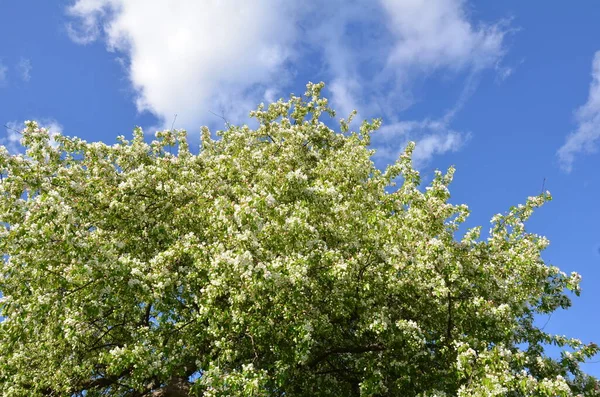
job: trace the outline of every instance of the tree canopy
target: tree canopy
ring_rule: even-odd
[[[397,161],[382,171],[373,164],[369,140],[381,121],[363,122],[358,132],[350,132],[350,120],[341,120],[338,133],[321,121],[322,113],[334,114],[321,94],[322,84],[308,84],[306,96],[261,106],[250,115],[258,121],[258,128],[230,125],[214,139],[204,127],[199,152],[193,155],[184,130],[159,131],[154,142],[146,143],[142,129],[136,128],[130,141],[121,136],[113,146],[59,135],[52,137],[34,122],[27,122],[21,138],[26,154],[11,154],[0,146],[0,251],[4,254],[0,282],[0,390],[3,396],[525,396],[598,395],[596,380],[579,370],[579,364],[597,353],[597,345],[547,333],[535,323],[536,316],[570,306],[570,293],[579,294],[579,274],[567,274],[544,262],[540,253],[548,244],[547,238],[525,231],[524,221],[551,196],[546,192],[493,218],[489,236],[480,236],[481,228],[460,229],[469,213],[467,206],[450,203],[449,186],[455,169],[439,172],[425,189],[411,163],[412,142]],[[546,354],[548,344],[562,349],[560,356]]]

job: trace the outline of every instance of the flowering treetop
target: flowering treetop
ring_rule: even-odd
[[[411,165],[412,142],[396,162],[381,172],[371,161],[370,138],[381,122],[364,122],[358,132],[349,132],[350,120],[342,120],[339,133],[321,122],[322,113],[334,114],[321,94],[322,84],[308,84],[306,96],[261,106],[251,114],[259,123],[258,128],[230,126],[215,141],[205,127],[199,154],[191,154],[184,130],[161,131],[151,143],[145,142],[142,130],[136,127],[131,142],[120,136],[117,144],[93,143],[58,135],[52,145],[48,131],[29,121],[23,133],[24,155],[12,155],[0,146],[0,250],[4,257],[0,282],[0,390],[4,396],[332,396],[424,396],[551,396],[594,395],[597,382],[580,371],[579,364],[596,353],[596,345],[547,333],[534,324],[535,315],[570,306],[567,290],[579,293],[579,276],[546,264],[539,255],[549,241],[525,230],[524,221],[551,196],[546,192],[493,218],[489,237],[483,239],[477,226],[456,239],[458,228],[468,215],[468,207],[449,203],[449,186],[455,169],[437,173],[429,186],[421,190],[419,174]],[[551,358],[543,352],[548,343],[565,348],[560,358]],[[393,192],[388,188],[401,181]]]

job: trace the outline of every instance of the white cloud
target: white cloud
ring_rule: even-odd
[[[99,20],[109,11],[111,7],[116,7],[118,3],[110,0],[106,1],[102,0],[86,0],[82,1],[78,1],[68,9],[68,13],[78,19],[77,27],[71,23],[67,24],[67,32],[72,41],[84,45],[94,42],[99,36],[101,32],[101,23]]]
[[[433,120],[426,119],[421,121],[404,121],[391,124],[385,125],[373,135],[373,142],[377,149],[376,158],[385,162],[392,162],[396,160],[410,139],[416,141],[416,146],[413,156],[413,162],[416,168],[420,168],[424,166],[436,155],[440,155],[449,152],[456,152],[469,140],[470,134],[466,133],[462,133],[452,130],[448,125],[447,119]]]
[[[17,64],[16,68],[22,80],[26,82],[30,81],[31,77],[31,75],[32,65],[30,60],[26,58],[21,58]]]
[[[337,78],[330,83],[328,87],[332,95],[336,110],[345,118],[354,110],[360,108],[359,104],[359,96],[361,89],[360,85],[357,80],[349,79],[343,79]]]
[[[460,149],[468,137],[463,134],[449,130],[424,136],[418,140],[413,156],[413,161],[417,167],[418,167],[430,161],[433,156],[437,154],[443,154],[449,152],[455,152]]]
[[[414,68],[429,70],[444,67],[459,69],[469,66],[479,69],[494,66],[503,53],[503,44],[504,32],[498,24],[473,26],[468,17],[465,0],[380,0],[388,13],[388,26],[395,36],[396,42],[388,57],[388,66],[400,69],[403,73]]]
[[[582,153],[594,153],[598,149],[597,145],[600,140],[600,51],[595,53],[592,66],[592,79],[587,102],[576,111],[575,115],[578,126],[576,130],[572,132],[567,136],[566,141],[557,153],[561,167],[565,172],[571,172],[577,154]]]
[[[263,96],[264,101],[267,103],[272,103],[276,101],[277,101],[276,94],[277,96],[277,92],[275,89],[271,88],[267,88],[264,93]]]
[[[256,105],[254,100],[265,94],[273,96],[279,83],[286,80],[286,62],[294,57],[289,48],[296,37],[292,3],[281,0],[259,0],[250,2],[233,0],[202,2],[192,0],[173,2],[150,2],[143,0],[79,0],[67,11],[80,20],[80,29],[70,26],[71,38],[80,43],[88,43],[103,35],[109,50],[123,52],[128,56],[130,80],[137,93],[136,104],[140,111],[149,111],[162,118],[165,127],[177,113],[177,124],[183,127],[197,129],[210,115],[210,111],[225,115],[231,121],[245,117]]]
[[[21,137],[21,132],[25,127],[24,121],[11,121],[5,124],[6,135],[0,138],[0,145],[4,145],[12,154],[16,153],[23,152],[23,148],[20,143]],[[39,127],[48,129],[52,140],[50,142],[52,146],[56,146],[55,142],[52,138],[58,134],[62,134],[63,127],[59,122],[54,119],[40,119],[42,120],[37,120]]]

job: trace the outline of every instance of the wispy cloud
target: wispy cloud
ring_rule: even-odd
[[[20,143],[21,137],[21,131],[25,128],[24,121],[10,121],[5,124],[5,136],[0,138],[0,144],[6,147],[12,154],[23,152],[23,148]],[[51,137],[53,137],[58,134],[62,134],[63,126],[56,120],[47,118],[38,120],[37,119],[39,127],[48,129]],[[51,143],[54,147],[55,142],[51,139]]]
[[[479,82],[479,73],[473,70],[466,79],[461,92],[453,107],[449,108],[439,119],[432,119],[401,121],[385,125],[373,137],[373,144],[378,149],[377,156],[380,160],[390,163],[397,159],[409,141],[416,141],[417,145],[413,154],[413,162],[416,168],[421,168],[428,164],[434,156],[457,151],[463,147],[470,139],[472,134],[468,132],[461,132],[451,128],[451,123],[464,106],[475,91]]]
[[[457,150],[468,141],[470,134],[453,130],[450,125],[476,89],[484,70],[494,70],[500,80],[507,78],[513,70],[501,64],[506,51],[505,36],[512,30],[506,21],[485,24],[474,22],[468,13],[468,4],[463,0],[383,0],[372,2],[359,0],[348,4],[332,0],[328,17],[312,29],[313,43],[323,48],[324,59],[332,77],[330,88],[333,105],[345,115],[355,108],[365,117],[380,116],[393,121],[380,133],[374,135],[373,144],[378,149],[380,157],[392,162],[408,140],[417,140],[415,162],[423,167],[434,155]],[[412,105],[411,80],[429,76],[438,69],[466,75],[463,88],[454,105],[438,117],[419,120],[398,121],[398,113]],[[358,43],[347,33],[355,29],[370,32]],[[369,64],[368,72],[364,67]]]
[[[510,30],[507,22],[503,20],[492,24],[476,23],[470,17],[466,0],[383,0],[375,1],[359,0],[349,3],[338,0],[331,0],[328,7],[318,7],[310,16],[325,15],[311,22],[309,35],[315,46],[322,48],[325,62],[333,77],[333,100],[335,105],[347,111],[348,98],[362,98],[356,105],[362,113],[381,112],[396,112],[411,103],[410,87],[412,78],[425,76],[440,69],[458,72],[478,73],[486,69],[493,69],[507,77],[506,68],[501,65],[501,61],[506,52],[504,41],[506,35]],[[365,33],[359,42],[348,33],[358,29]]]
[[[571,172],[577,155],[581,153],[593,153],[597,151],[600,138],[600,51],[595,53],[592,65],[592,80],[589,91],[587,102],[582,106],[576,110],[575,115],[577,123],[577,128],[567,136],[566,140],[562,147],[556,152],[562,169],[566,172]]]
[[[29,82],[31,78],[31,74],[32,66],[30,59],[25,58],[21,58],[18,63],[17,62],[16,68],[22,80],[26,82]]]
[[[427,119],[419,121],[403,121],[383,126],[373,137],[373,141],[378,150],[376,154],[376,159],[386,162],[392,162],[397,159],[408,142],[412,140],[417,143],[413,156],[413,162],[416,168],[421,168],[427,164],[434,156],[450,152],[457,152],[470,138],[470,133],[462,133],[451,129],[447,121],[443,119],[439,120],[432,120]]]
[[[112,7],[117,7],[119,3],[111,0],[86,0],[82,1],[76,1],[75,4],[68,8],[68,13],[72,16],[77,18],[76,23],[68,23],[66,26],[68,35],[73,42],[84,45],[89,44],[97,40],[101,33],[101,25],[100,21]]]

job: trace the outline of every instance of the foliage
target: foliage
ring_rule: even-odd
[[[550,197],[547,192],[493,218],[489,238],[480,238],[480,228],[469,229],[461,239],[454,238],[469,212],[466,206],[450,204],[448,186],[455,170],[437,174],[429,186],[421,190],[419,174],[411,165],[412,142],[401,157],[383,172],[374,166],[368,144],[380,121],[364,122],[358,132],[349,132],[349,120],[341,121],[341,132],[335,132],[319,120],[323,112],[334,114],[320,94],[322,84],[308,84],[306,99],[293,96],[252,112],[259,128],[229,126],[216,140],[205,127],[198,155],[192,154],[184,131],[163,131],[149,144],[138,127],[131,142],[120,136],[113,146],[58,135],[52,143],[47,130],[27,121],[22,140],[26,155],[11,155],[1,146],[0,250],[3,254],[0,311],[0,390],[4,396],[188,396],[389,396],[547,396],[596,395],[596,381],[579,370],[578,364],[597,353],[596,345],[548,334],[534,324],[534,316],[570,306],[568,290],[579,293],[579,276],[545,264],[539,253],[548,245],[546,238],[526,232],[523,222]],[[552,359],[543,352],[548,343],[564,348],[561,359]]]

